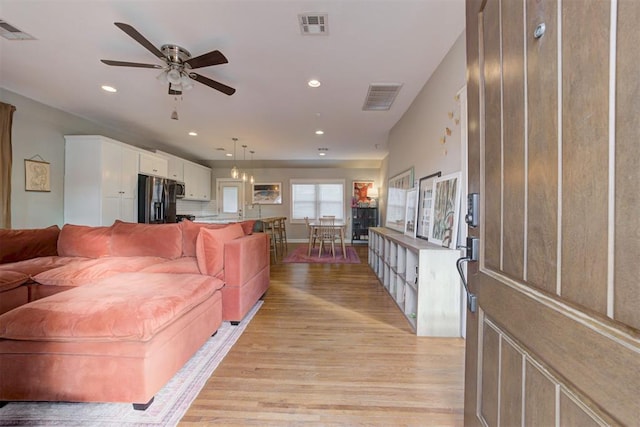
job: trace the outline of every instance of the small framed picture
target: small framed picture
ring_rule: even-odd
[[[374,181],[353,181],[352,207],[370,207],[372,200],[371,192],[372,193],[374,185]]]
[[[50,183],[50,163],[42,161],[31,160],[25,159],[25,191],[44,192],[51,192]]]
[[[267,205],[282,204],[282,187],[281,183],[277,182],[270,183],[258,183],[252,184],[252,204],[260,204]]]

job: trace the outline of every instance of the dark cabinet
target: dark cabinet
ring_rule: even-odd
[[[368,242],[368,228],[377,226],[377,207],[352,207],[352,244],[359,241]]]

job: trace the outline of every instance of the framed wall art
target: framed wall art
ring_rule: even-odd
[[[25,159],[25,191],[44,192],[51,192],[50,183],[50,178],[51,174],[50,169],[50,163],[48,162],[29,159]]]
[[[420,178],[418,186],[418,201],[416,227],[416,237],[427,240],[429,235],[431,220],[433,213],[433,194],[435,178],[442,176],[440,171],[433,174]]]
[[[416,226],[417,202],[418,192],[416,187],[406,191],[405,216],[405,225],[404,234],[410,237],[416,237]]]
[[[435,178],[434,182],[433,205],[433,214],[430,226],[429,240],[444,247],[455,248],[457,236],[460,207],[461,172],[451,174]]]
[[[371,193],[372,193],[374,186],[374,181],[361,181],[352,181],[352,207],[369,207],[371,203],[372,199]]]
[[[386,214],[385,227],[393,229],[402,233],[405,233],[406,199],[406,192],[413,187],[413,167],[401,173],[390,178],[388,182]]]
[[[256,183],[252,184],[252,204],[260,204],[267,205],[282,204],[282,186],[280,182],[273,182],[271,183]]]

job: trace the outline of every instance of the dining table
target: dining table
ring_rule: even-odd
[[[333,224],[329,224],[317,222],[309,222],[309,235],[308,252],[308,256],[311,256],[313,245],[313,236],[318,234],[320,227],[333,229],[335,235],[339,236],[342,252],[343,258],[347,258],[346,250],[345,245],[345,232],[347,224],[342,222],[337,222]]]

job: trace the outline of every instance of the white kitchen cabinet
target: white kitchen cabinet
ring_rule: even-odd
[[[144,152],[140,152],[139,157],[139,173],[141,174],[161,177],[166,179],[168,176],[168,159],[164,157],[152,153]]]
[[[128,222],[136,222],[138,165],[139,149],[99,135],[77,136],[65,136],[64,216],[64,223],[96,226],[113,224],[116,219]]]
[[[179,182],[184,182],[184,166],[185,160],[181,158],[171,154],[158,150],[157,149],[155,153],[167,159],[168,163],[168,171],[167,178]]]
[[[185,200],[190,200],[209,201],[211,198],[211,169],[191,162],[185,161],[184,166]]]
[[[460,251],[442,247],[419,239],[408,237],[401,233],[381,227],[369,228],[369,239],[368,258],[369,264],[386,290],[394,300],[418,336],[461,337],[461,298],[462,294],[460,280],[456,268],[456,261],[460,256]]]

